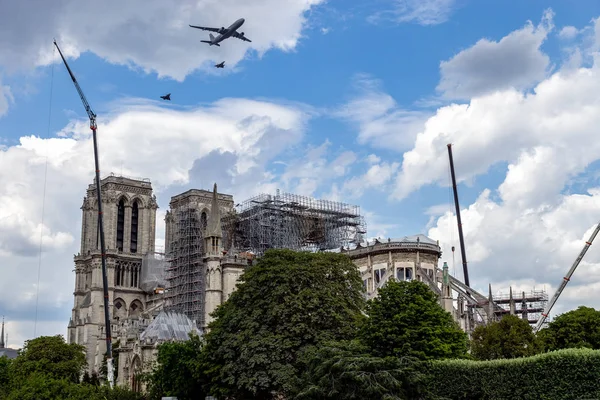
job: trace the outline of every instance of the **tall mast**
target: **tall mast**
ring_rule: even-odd
[[[461,218],[459,202],[455,174],[451,144],[447,144],[450,165],[453,190],[455,207],[457,218],[460,246],[463,268],[464,278],[464,282],[466,286],[470,287],[465,246],[464,241]]]
[[[103,285],[104,297],[104,312],[105,318],[107,369],[107,381],[112,389],[114,377],[113,370],[112,344],[109,303],[108,283],[106,265],[106,251],[103,221],[103,217],[100,181],[100,172],[98,152],[97,135],[96,115],[93,111],[60,49],[55,40],[54,44],[58,50],[78,93],[90,120],[90,129],[92,130],[95,167],[95,171],[96,193],[98,205],[98,219],[101,250],[101,261]]]

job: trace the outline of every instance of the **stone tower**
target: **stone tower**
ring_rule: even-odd
[[[205,306],[204,329],[213,319],[210,315],[222,301],[223,293],[222,271],[221,262],[223,255],[221,216],[218,204],[217,191],[217,186],[215,182],[214,186],[211,205],[210,215],[208,219],[208,223],[204,237],[204,260],[206,271]]]
[[[101,181],[106,249],[107,257],[106,261],[109,290],[109,304],[113,326],[123,319],[138,317],[146,306],[146,295],[140,286],[142,259],[145,254],[154,252],[157,203],[149,181],[119,177],[111,175]],[[80,252],[74,257],[76,274],[74,296],[74,305],[68,328],[67,342],[81,344],[86,347],[88,365],[90,372],[99,371],[106,348],[105,343],[103,293],[97,205],[95,184],[90,184],[83,202],[81,244]]]
[[[184,314],[197,323],[199,328],[205,327],[207,281],[205,257],[207,253],[206,234],[209,227],[209,217],[214,225],[215,218],[210,216],[216,213],[220,216],[227,215],[233,208],[234,204],[232,195],[216,193],[216,202],[214,191],[191,189],[185,192],[172,197],[170,203],[170,209],[166,214],[165,245],[167,257],[170,263],[166,279],[168,289],[165,295],[165,310]],[[210,230],[221,229],[218,221],[217,226],[211,225]],[[223,243],[222,237],[218,242]]]

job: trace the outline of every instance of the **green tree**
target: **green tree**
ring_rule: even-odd
[[[549,351],[568,348],[583,348],[600,349],[600,311],[590,307],[581,306],[576,309],[557,316],[553,321],[548,324],[548,327],[538,332],[538,336],[542,342],[545,350]]]
[[[467,349],[467,336],[453,319],[451,315],[438,304],[437,297],[426,284],[415,280],[409,282],[390,280],[378,292],[378,296],[367,303],[367,318],[361,330],[360,338],[374,356],[383,357],[393,356],[398,357],[409,356],[423,359],[463,357]]]
[[[25,379],[30,375],[34,373],[38,373],[57,380],[64,380],[75,383],[79,383],[80,377],[84,370],[87,364],[84,351],[84,346],[76,344],[67,344],[61,335],[55,336],[44,336],[26,341],[22,350],[17,358],[13,360],[13,378],[17,380]]]
[[[8,392],[9,385],[11,380],[11,360],[4,356],[0,358],[0,399],[3,399]]]
[[[210,325],[202,355],[206,373],[211,377],[211,394],[220,397],[269,399],[292,391],[301,367],[299,356],[305,348],[329,341],[352,339],[356,334],[364,304],[362,281],[356,267],[346,255],[330,253],[312,253],[287,250],[269,250],[263,255],[254,266],[249,267],[241,278],[236,290],[224,304],[213,313],[216,318]]]
[[[146,380],[148,384],[148,391],[150,399],[161,399],[161,397],[171,396],[176,397],[180,400],[190,400],[202,398],[206,396],[202,386],[207,383],[203,375],[199,376],[200,370],[198,364],[199,357],[203,344],[201,338],[195,334],[191,334],[189,340],[184,342],[167,342],[159,345],[157,360],[152,372],[147,376]]]
[[[368,354],[368,349],[356,341],[330,344],[307,352],[308,366],[301,382],[300,393],[296,396],[296,400],[324,400],[328,399],[351,400],[373,399],[392,400],[398,400],[409,399],[414,400],[424,398],[425,391],[424,384],[426,376],[422,373],[424,369],[422,364],[418,360],[407,357],[402,358],[388,357],[384,358],[374,357]]]
[[[540,350],[539,342],[528,322],[514,315],[506,315],[499,321],[483,326],[479,326],[474,330],[472,335],[471,350],[472,356],[476,359],[481,360],[504,359],[523,357],[531,356],[537,354]]]

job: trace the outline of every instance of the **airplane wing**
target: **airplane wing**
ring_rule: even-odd
[[[251,40],[240,34],[237,31],[232,34],[233,37],[249,42],[251,42]]]
[[[221,29],[219,28],[203,27],[199,26],[189,25],[190,27],[207,31],[215,32],[216,33],[220,33]]]

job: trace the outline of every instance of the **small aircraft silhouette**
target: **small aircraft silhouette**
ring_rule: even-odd
[[[216,68],[224,68],[225,61],[223,61],[220,63],[215,65]]]
[[[160,96],[161,99],[165,100],[169,100],[169,101],[171,100],[170,95],[171,95],[170,93],[163,96]]]

